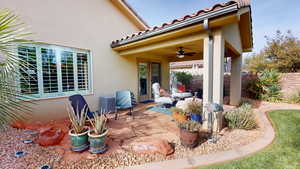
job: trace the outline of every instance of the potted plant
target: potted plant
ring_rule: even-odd
[[[186,110],[190,115],[190,119],[193,121],[195,121],[202,124],[202,120],[203,106],[202,101],[199,101],[194,99],[188,103],[187,106],[187,110]]]
[[[201,124],[193,121],[185,121],[187,122],[178,123],[178,126],[180,130],[180,140],[182,145],[189,148],[193,148],[197,146],[198,145],[199,137],[199,131],[201,128]]]
[[[170,111],[171,111],[174,119],[179,122],[183,122],[188,120],[188,116],[187,118],[185,111],[183,109],[175,107],[172,107]]]
[[[69,117],[71,122],[72,128],[73,129],[69,130],[69,134],[71,138],[71,143],[72,145],[71,150],[74,151],[79,152],[83,151],[89,147],[88,138],[89,127],[85,125],[87,114],[87,112],[85,108],[83,108],[81,112],[76,114],[73,109],[74,108],[68,108],[71,106],[67,107]]]
[[[96,113],[94,114],[94,118],[93,120],[89,120],[91,124],[92,128],[88,133],[90,145],[90,147],[89,151],[94,154],[104,153],[107,149],[107,146],[105,145],[105,141],[108,130],[106,126],[107,119],[102,112],[100,113]]]

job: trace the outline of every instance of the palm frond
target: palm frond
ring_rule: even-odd
[[[31,34],[25,30],[28,30],[20,20],[19,20],[17,15],[13,14],[10,10],[6,9],[0,9],[0,127],[6,126],[5,124],[18,120],[24,120],[24,118],[27,118],[31,109],[29,105],[24,103],[23,101],[25,97],[20,92],[17,83],[16,85],[17,77],[21,77],[20,70],[26,70],[27,66],[23,63],[17,51],[17,46],[25,44],[32,43],[32,41],[26,39]]]

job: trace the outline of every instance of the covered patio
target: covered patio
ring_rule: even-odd
[[[241,100],[241,76],[242,56],[243,52],[250,52],[253,46],[252,39],[252,34],[251,11],[248,1],[237,0],[222,4],[218,4],[211,8],[199,11],[191,15],[187,15],[182,18],[176,19],[169,23],[165,23],[135,34],[126,36],[120,40],[113,41],[111,46],[121,57],[130,58],[153,60],[163,60],[163,62],[177,62],[193,60],[203,60],[204,64],[203,83],[203,100],[204,104],[211,103],[223,104],[224,62],[226,57],[231,57],[230,105],[238,105]],[[191,52],[195,54],[191,56],[184,56],[178,57],[177,52],[181,47],[187,54]],[[162,78],[169,82],[168,72],[162,72]],[[170,71],[165,69],[162,71]]]

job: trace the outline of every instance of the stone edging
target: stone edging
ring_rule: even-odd
[[[300,106],[291,105],[285,104],[278,104],[269,107],[268,106],[259,108],[258,110],[260,110],[259,114],[261,118],[261,123],[264,128],[264,135],[252,143],[243,146],[235,149],[210,154],[200,155],[196,155],[193,157],[178,159],[164,161],[149,163],[144,164],[135,166],[125,167],[123,168],[130,169],[165,169],[169,168],[176,169],[181,169],[201,167],[205,166],[224,162],[238,159],[252,154],[261,150],[272,143],[275,137],[275,132],[273,128],[270,120],[268,119],[267,112],[271,111],[287,109],[300,109]]]

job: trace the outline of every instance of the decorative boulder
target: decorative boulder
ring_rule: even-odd
[[[166,156],[172,154],[174,152],[174,148],[170,145],[168,141],[164,140],[153,140],[155,141],[148,142],[144,142],[136,143],[132,144],[131,148],[134,152],[144,154],[153,154],[157,153],[162,154]]]
[[[59,128],[53,127],[46,130],[45,130],[39,134],[37,141],[38,144],[42,146],[50,146],[57,145],[61,142],[64,137],[65,133]]]
[[[15,121],[9,124],[14,128],[21,129],[25,129],[26,127],[24,123],[20,121]]]

